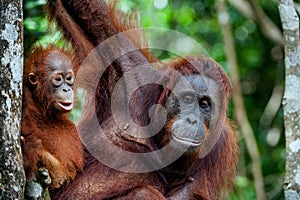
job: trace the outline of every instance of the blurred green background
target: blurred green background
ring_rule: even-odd
[[[265,37],[257,23],[243,16],[229,4],[227,4],[231,22],[240,73],[240,82],[246,107],[247,114],[255,134],[261,156],[261,164],[263,171],[267,199],[283,199],[283,189],[285,162],[285,144],[282,107],[275,109],[275,113],[270,117],[266,111],[266,106],[275,90],[284,86],[284,76],[283,53],[282,47]],[[167,28],[178,31],[185,34],[194,39],[201,44],[211,57],[220,63],[227,72],[227,64],[223,39],[223,33],[218,21],[218,15],[216,7],[216,1],[212,0],[151,0],[147,1],[139,0],[120,0],[119,6],[122,11],[127,12],[138,11],[141,16],[141,27],[158,27]],[[25,55],[29,53],[32,45],[37,42],[46,45],[49,43],[54,42],[60,46],[66,45],[61,38],[61,34],[57,32],[54,26],[47,23],[44,0],[24,0],[24,48]],[[246,149],[244,138],[239,134],[239,138],[240,155],[238,176],[236,180],[236,187],[230,198],[238,200],[256,199],[252,173],[251,168],[251,160]],[[281,24],[276,2],[275,0],[259,0],[259,4],[267,16],[281,29]],[[154,51],[157,56],[162,59],[170,57],[169,52]],[[234,112],[232,104],[229,111],[229,115],[234,121],[233,112]],[[156,40],[156,35],[148,35],[150,42]],[[77,109],[72,112],[74,119],[79,114]],[[280,100],[282,93],[278,92],[276,98]]]

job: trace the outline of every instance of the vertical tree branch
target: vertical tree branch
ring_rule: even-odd
[[[0,57],[1,61],[0,68],[1,73],[0,74],[0,199],[23,199],[24,180],[25,180],[22,164],[22,157],[20,143],[20,130],[22,95],[23,54],[23,50],[22,46],[23,38],[23,26],[22,1],[16,0],[0,0]]]
[[[284,33],[285,47],[285,90],[283,102],[285,130],[286,134],[286,166],[285,187],[284,187],[286,199],[300,199],[300,100],[299,96],[300,92],[300,51],[299,28],[299,20],[292,0],[279,0],[279,4],[278,6],[283,29]]]
[[[233,101],[235,109],[234,110],[235,117],[241,129],[241,131],[245,139],[246,146],[252,161],[252,172],[253,172],[255,188],[257,199],[264,200],[266,199],[264,187],[263,175],[260,163],[260,156],[257,145],[252,128],[250,124],[248,119],[243,101],[241,90],[239,82],[239,73],[237,63],[232,33],[230,22],[230,17],[227,11],[226,7],[225,0],[218,0],[217,3],[218,7],[219,19],[219,23],[222,25],[224,34],[224,40],[229,70],[233,88]]]
[[[268,36],[269,39],[278,44],[283,45],[282,33],[272,20],[266,15],[257,2],[257,0],[249,0],[250,4],[251,5],[256,16],[257,21],[264,35]]]
[[[247,0],[249,1],[243,0],[228,0],[229,3],[238,11],[247,18],[252,20],[254,21],[258,24],[261,29],[263,34],[272,41],[280,45],[281,46],[283,46],[283,41],[282,34],[280,30],[272,20],[267,16],[259,5],[256,0]]]

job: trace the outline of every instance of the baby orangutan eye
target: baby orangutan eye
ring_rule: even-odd
[[[74,83],[74,77],[72,75],[68,75],[66,78],[66,82],[70,85],[73,85]]]
[[[62,79],[63,81],[62,75],[58,74],[57,77],[56,75],[52,82],[54,86],[58,87],[59,86],[62,84]]]

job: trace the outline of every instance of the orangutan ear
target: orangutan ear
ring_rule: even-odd
[[[29,81],[32,85],[36,85],[37,83],[36,75],[33,73],[29,73],[28,77]]]

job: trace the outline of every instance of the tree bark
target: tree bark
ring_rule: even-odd
[[[0,68],[1,73],[0,74],[0,200],[13,199],[23,199],[25,177],[22,164],[22,156],[20,142],[20,130],[22,95],[23,54],[23,26],[22,1],[16,0],[0,0],[0,57],[1,61]]]
[[[285,190],[285,198],[288,200],[300,199],[300,100],[299,96],[300,92],[300,51],[299,28],[299,19],[295,10],[294,4],[292,0],[279,0],[279,4],[278,6],[283,29],[285,44],[285,90],[283,102],[285,131],[286,137],[286,170],[284,192]]]

